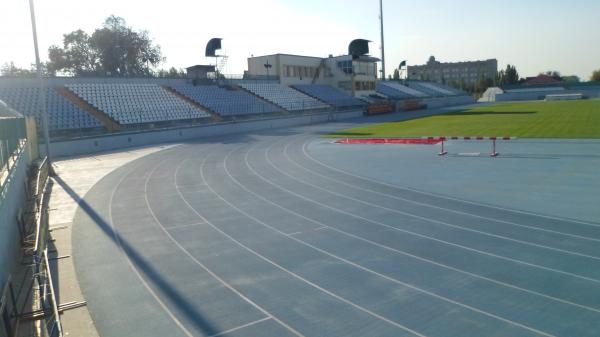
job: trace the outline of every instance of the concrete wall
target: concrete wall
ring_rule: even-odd
[[[281,128],[327,122],[330,117],[328,113],[323,114],[305,115],[290,117],[238,122],[232,122],[175,129],[169,129],[119,134],[114,134],[63,141],[51,143],[51,152],[54,157],[88,154],[129,147],[175,142],[179,142],[203,138]],[[362,111],[337,112],[332,115],[335,120],[354,118],[362,116]]]
[[[5,283],[9,275],[20,261],[20,235],[16,221],[16,217],[19,209],[23,207],[26,199],[25,190],[25,182],[27,178],[28,167],[31,160],[31,157],[28,146],[25,146],[10,173],[0,195],[0,289],[3,289]]]

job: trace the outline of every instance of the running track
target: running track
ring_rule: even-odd
[[[452,337],[514,336],[600,337],[600,225],[506,210],[420,192],[362,178],[320,162],[310,154],[310,142],[316,139],[317,126],[191,143],[153,154],[125,165],[99,182],[82,201],[74,225],[74,253],[78,276],[101,337],[132,336],[248,336],[365,337],[408,336]]]

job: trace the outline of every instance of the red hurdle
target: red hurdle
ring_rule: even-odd
[[[436,140],[441,142],[441,151],[437,154],[440,156],[444,156],[448,154],[445,148],[445,142],[447,139],[454,140],[492,140],[492,150],[490,154],[491,157],[497,157],[499,154],[496,149],[496,144],[497,140],[502,140],[507,141],[517,139],[514,137],[486,137],[478,136],[474,137],[468,136],[462,137],[453,136],[449,137],[426,137],[427,139],[432,140]]]

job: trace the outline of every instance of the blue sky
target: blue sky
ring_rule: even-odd
[[[195,64],[211,62],[203,57],[205,43],[212,37],[224,37],[224,50],[230,57],[226,72],[240,74],[247,68],[246,61],[247,56],[280,52],[316,56],[338,55],[346,53],[348,42],[354,38],[364,38],[374,41],[371,45],[371,53],[379,56],[378,0],[349,1],[335,0],[230,0],[209,1],[170,0],[167,7],[164,1],[116,0],[91,1],[73,0],[36,1],[40,41],[43,58],[49,45],[61,43],[62,34],[80,28],[90,32],[111,14],[124,17],[131,26],[148,30],[157,43],[161,45],[167,60],[164,66],[184,67]],[[594,69],[600,69],[600,0],[418,0],[384,0],[386,40],[386,51],[388,74],[405,58],[409,64],[422,64],[433,54],[440,61],[455,61],[497,58],[501,67],[514,63],[522,76],[531,76],[546,70],[557,70],[566,75],[575,74],[587,80]],[[25,67],[34,60],[27,1],[1,0],[0,25],[0,64],[10,61]]]

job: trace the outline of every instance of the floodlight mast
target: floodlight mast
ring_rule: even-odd
[[[385,57],[384,36],[384,31],[383,10],[383,0],[379,0],[380,6],[380,23],[381,43],[381,57],[382,61],[381,78],[383,80],[385,80]]]
[[[36,63],[37,73],[37,78],[39,82],[39,99],[41,112],[43,123],[43,129],[45,141],[46,153],[48,163],[50,170],[51,175],[52,173],[52,163],[51,159],[50,146],[48,124],[48,118],[46,104],[46,99],[44,91],[44,86],[42,72],[42,66],[40,60],[38,44],[36,24],[34,5],[33,0],[29,0],[31,20],[34,46]]]

